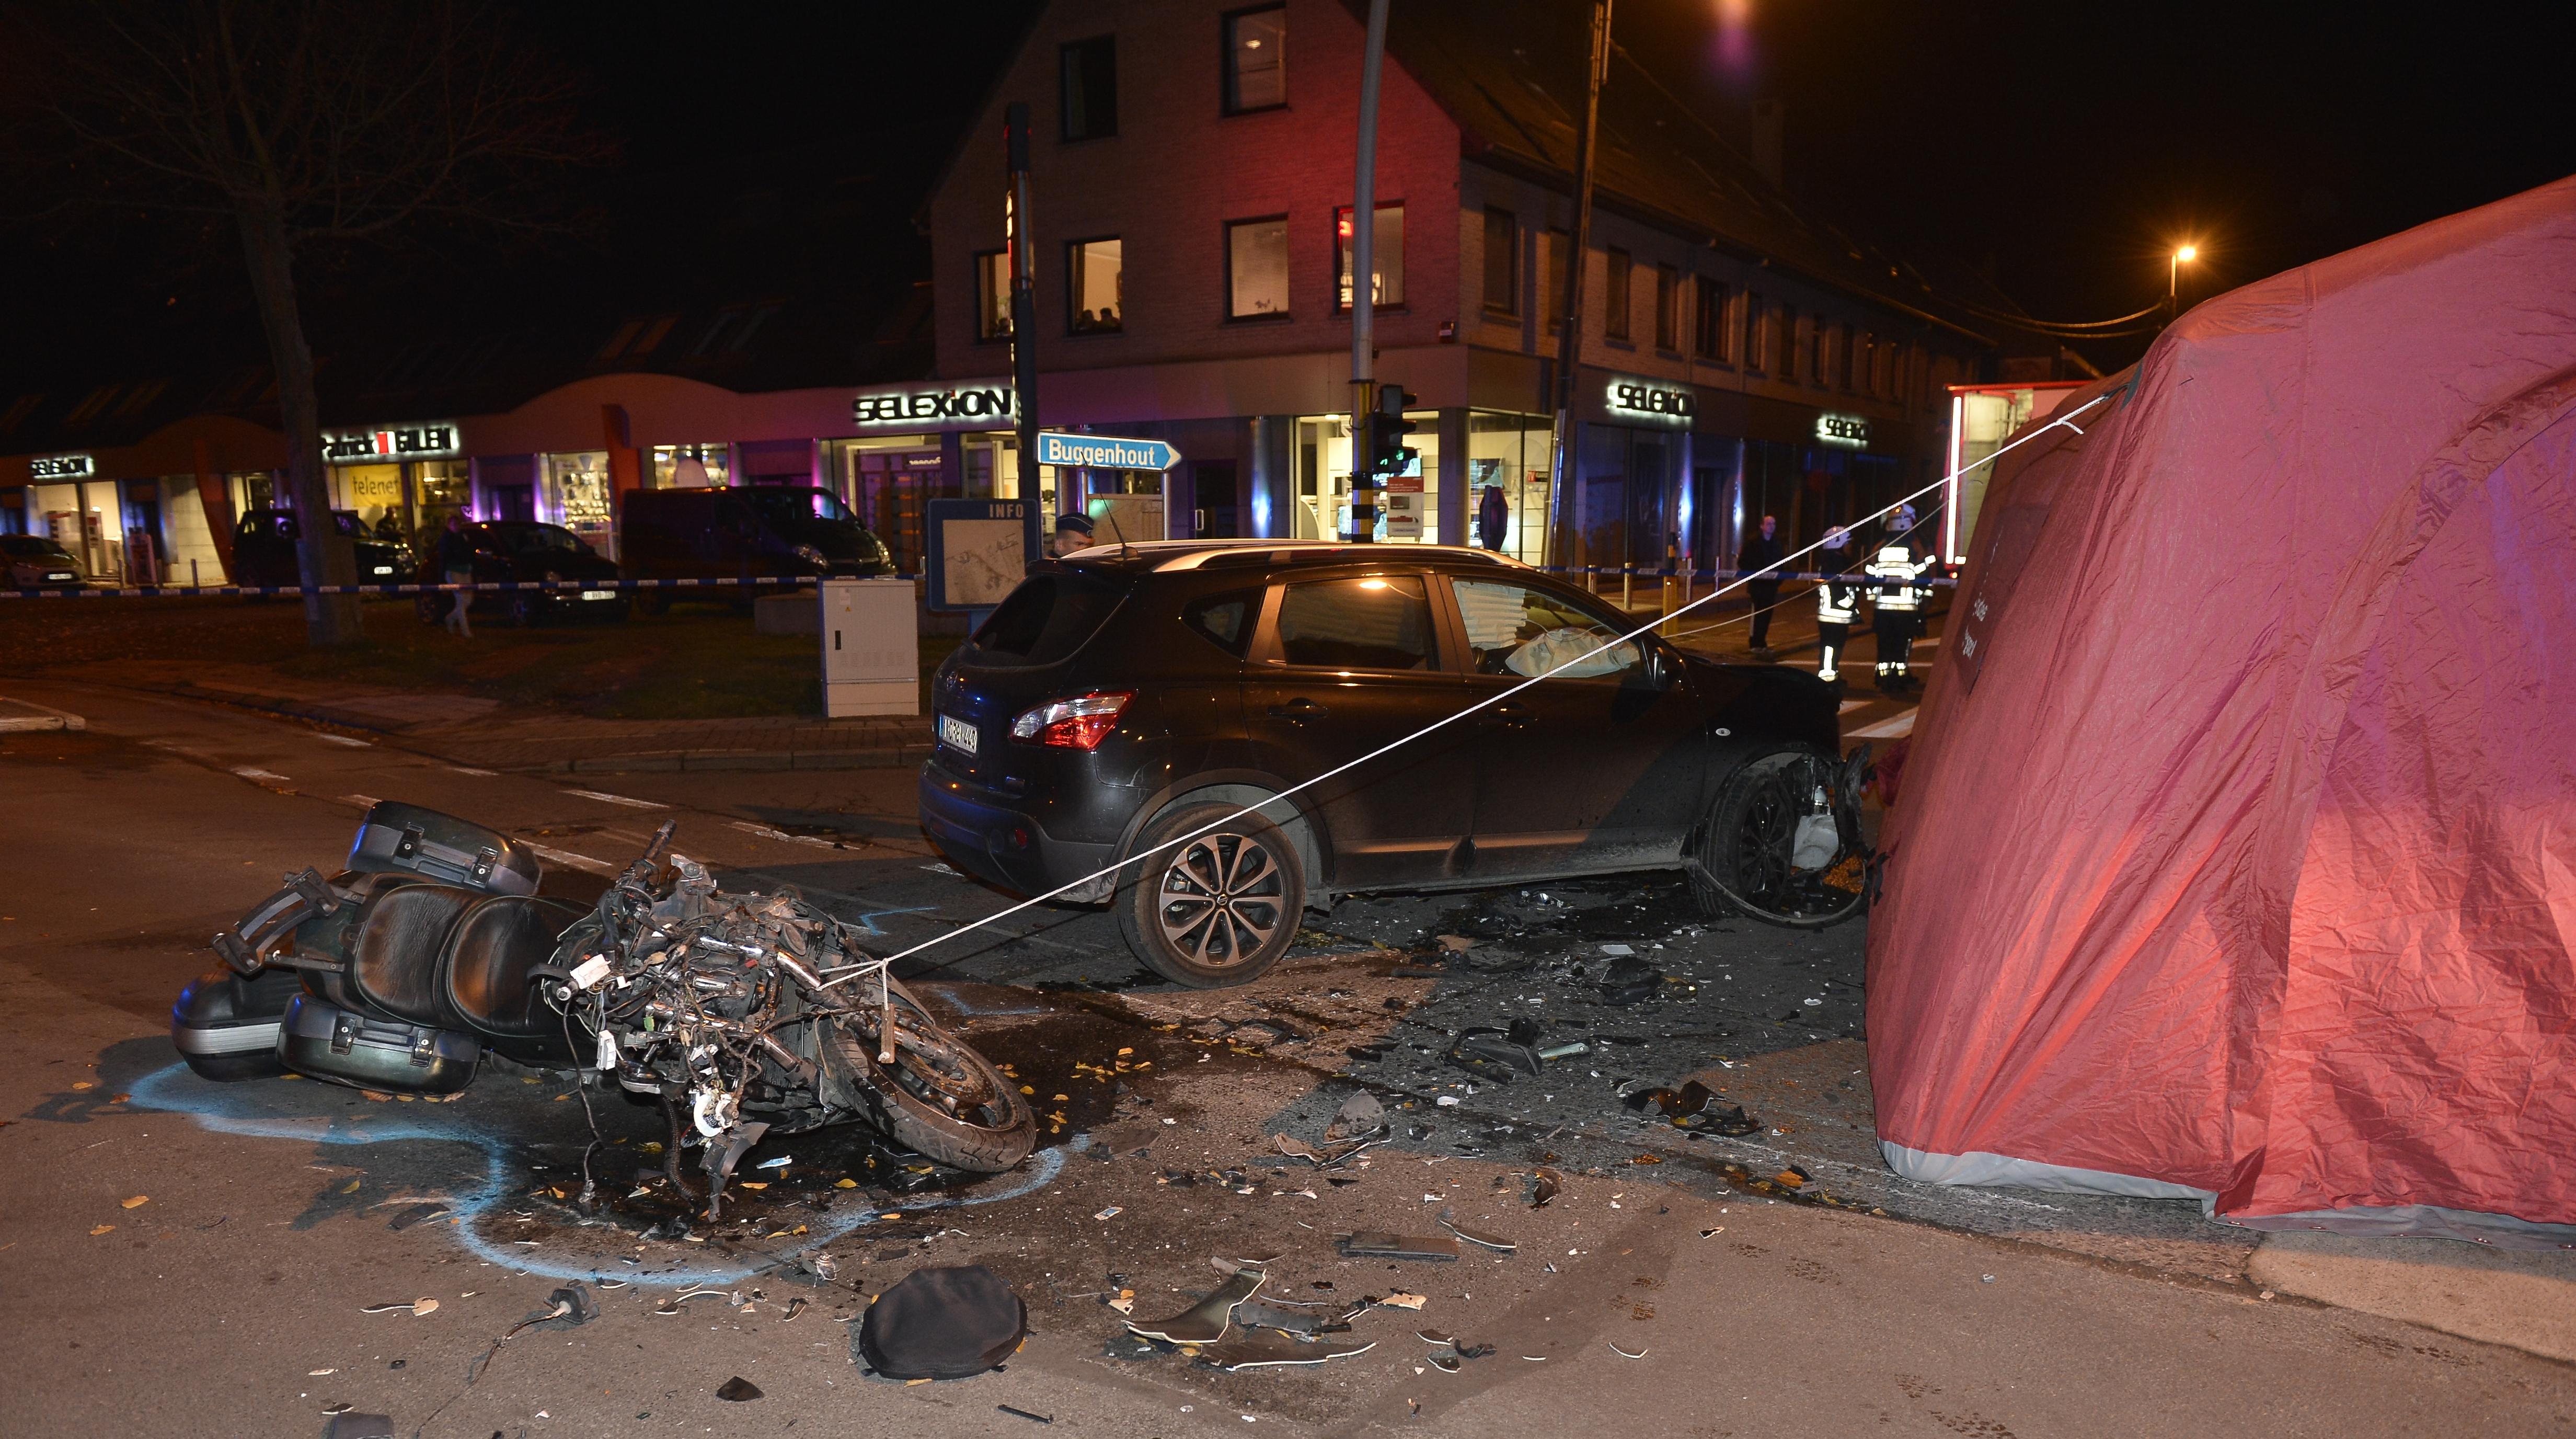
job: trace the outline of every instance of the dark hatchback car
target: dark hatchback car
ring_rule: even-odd
[[[530,626],[555,618],[625,619],[629,608],[624,593],[616,587],[620,571],[565,527],[530,521],[493,521],[465,526],[463,532],[474,549],[474,572],[477,583],[556,581],[557,587],[509,591],[476,591],[468,614],[496,614],[513,625]],[[440,623],[452,608],[452,593],[421,594],[417,607],[425,623]],[[417,581],[423,584],[445,583],[435,547],[418,568]]]
[[[1098,547],[1040,565],[939,669],[934,684],[936,746],[918,781],[921,824],[954,865],[1021,894],[1044,895],[1135,855],[1144,858],[1057,898],[1114,905],[1128,944],[1156,972],[1191,986],[1238,984],[1266,970],[1292,942],[1303,910],[1356,891],[1482,887],[1610,872],[1683,869],[1713,911],[1727,890],[1778,908],[1858,839],[1856,821],[1824,798],[1842,792],[1836,691],[1802,671],[1711,663],[1651,637],[1610,643],[1638,625],[1613,607],[1530,568],[1482,551],[1452,547],[1181,541]],[[1397,741],[1560,666],[1559,674],[1400,746]]]
[[[799,485],[629,491],[624,497],[619,512],[619,555],[627,576],[639,580],[767,578],[777,576],[875,577],[894,574],[897,568],[885,545],[828,491]],[[649,613],[667,604],[667,592],[646,590],[638,598]],[[754,587],[732,589],[732,596],[748,603]]]
[[[234,534],[234,583],[246,586],[294,586],[302,584],[296,544],[301,532],[296,514],[286,509],[263,507],[244,512]],[[358,584],[398,584],[413,563],[405,546],[376,539],[353,510],[332,511],[336,532],[353,540]]]

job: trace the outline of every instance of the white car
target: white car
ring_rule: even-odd
[[[87,585],[87,578],[78,559],[52,539],[33,535],[0,535],[0,564],[4,564],[9,587],[24,589]]]

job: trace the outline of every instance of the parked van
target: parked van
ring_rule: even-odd
[[[897,572],[890,551],[833,494],[815,487],[765,486],[636,490],[624,494],[619,513],[619,561],[624,576],[632,580],[790,578],[780,585],[726,587],[727,596],[747,602],[756,592],[784,590],[809,577],[883,577]],[[669,591],[640,590],[636,603],[649,614],[667,606]]]

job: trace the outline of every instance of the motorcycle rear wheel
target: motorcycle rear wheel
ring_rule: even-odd
[[[893,1066],[879,1066],[874,1039],[840,1023],[827,1024],[823,1042],[824,1061],[834,1066],[870,1111],[871,1121],[893,1140],[943,1165],[974,1172],[999,1173],[1017,1166],[1035,1146],[1035,1113],[1016,1085],[972,1047],[935,1026],[924,1011],[898,990],[897,1049]]]

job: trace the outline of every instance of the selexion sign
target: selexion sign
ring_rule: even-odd
[[[1865,447],[1869,441],[1870,429],[1867,419],[1854,415],[1822,413],[1817,416],[1814,434],[1816,439],[1822,443],[1852,448]]]
[[[920,425],[926,422],[932,427],[945,427],[959,421],[984,419],[1008,424],[1015,414],[1014,392],[1007,384],[967,389],[907,390],[858,394],[853,401],[853,422],[861,426]]]
[[[1606,403],[1613,418],[1623,418],[1687,428],[1694,421],[1697,405],[1693,391],[1636,378],[1614,377],[1607,386]]]
[[[39,481],[63,481],[87,479],[95,476],[96,468],[93,456],[87,453],[74,453],[31,459],[30,472],[33,479]]]
[[[455,458],[463,454],[453,422],[430,422],[380,428],[357,432],[323,432],[321,437],[326,464],[343,465]]]

